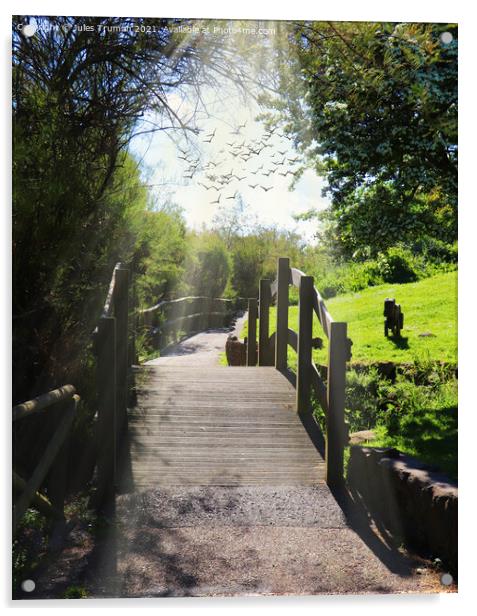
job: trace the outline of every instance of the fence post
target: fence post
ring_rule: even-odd
[[[128,323],[129,305],[128,299],[129,285],[129,270],[121,266],[115,269],[114,315],[116,319],[116,368],[117,372],[116,379],[117,394],[116,401],[116,413],[117,417],[116,430],[116,441],[119,442],[126,420],[127,414],[128,392],[128,378],[129,360],[128,355],[129,345],[128,341],[129,333]],[[118,455],[118,451],[116,447],[116,456]]]
[[[260,280],[259,295],[259,337],[258,360],[259,366],[266,366],[270,365],[269,338],[269,310],[271,302],[271,297],[270,280],[266,279]]]
[[[97,342],[97,371],[98,405],[97,443],[98,453],[98,488],[95,505],[99,508],[114,495],[114,486],[116,482],[116,440],[117,429],[116,396],[117,392],[116,381],[117,376],[116,359],[116,318],[102,316],[98,321]]]
[[[285,371],[287,367],[288,326],[288,310],[290,273],[289,258],[278,257],[277,278],[277,300],[276,304],[277,308],[276,321],[275,363],[276,370]]]
[[[347,324],[343,322],[331,322],[330,327],[328,362],[327,394],[328,402],[328,411],[326,419],[326,481],[330,487],[339,487],[343,481],[343,454],[345,434],[345,418],[344,414],[345,400],[346,370],[346,363],[348,354],[347,347]]]
[[[299,290],[299,313],[298,336],[297,363],[296,396],[296,402],[297,412],[301,414],[308,412],[310,404],[311,388],[312,337],[313,300],[314,282],[314,278],[310,276],[301,276]]]
[[[52,550],[58,549],[62,544],[66,522],[64,512],[65,499],[68,485],[69,447],[69,433],[64,440],[55,458],[49,475],[48,486],[48,495],[50,503],[54,510],[60,513],[62,517],[54,519],[53,524],[52,532],[49,543],[49,549]],[[70,414],[73,418],[75,415],[79,396],[75,395],[72,398],[58,405],[58,411],[55,415],[58,425],[66,414]]]
[[[257,301],[254,297],[248,300],[248,327],[247,350],[247,366],[256,366],[257,362],[257,337],[256,333],[258,312],[257,307]]]

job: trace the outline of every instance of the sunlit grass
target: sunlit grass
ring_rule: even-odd
[[[368,288],[362,291],[335,297],[326,301],[327,308],[335,321],[346,321],[348,325],[348,335],[353,342],[352,351],[352,360],[366,363],[390,361],[397,362],[409,362],[416,358],[424,356],[430,359],[452,362],[457,362],[457,272],[450,272],[431,277],[415,283],[399,284],[387,284]],[[383,312],[384,300],[388,297],[395,298],[401,305],[404,316],[404,326],[401,339],[385,338],[384,333],[384,321]],[[318,321],[315,316],[313,327],[313,335],[324,339],[325,344],[324,349],[314,351],[314,360],[319,363],[326,363],[326,341]],[[289,311],[289,327],[296,331],[298,320],[298,306],[290,306]],[[275,332],[276,310],[274,306],[270,311],[270,333]],[[294,351],[289,347],[288,353],[290,367],[294,366],[296,359]],[[247,336],[247,326],[241,334]]]

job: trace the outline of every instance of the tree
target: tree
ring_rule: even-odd
[[[207,38],[192,20],[108,18],[36,17],[37,31],[33,37],[23,36],[22,29],[32,18],[13,17],[13,250],[14,376],[14,398],[18,400],[43,392],[46,388],[77,377],[77,364],[82,361],[114,265],[118,260],[140,262],[143,255],[160,253],[158,246],[147,246],[133,234],[146,231],[132,220],[146,217],[146,192],[139,179],[138,165],[127,153],[128,143],[137,132],[167,130],[185,135],[196,134],[195,113],[180,117],[169,99],[174,92],[201,99],[201,87],[222,87],[225,78],[243,90],[250,81],[245,64],[237,61],[233,47],[226,44],[227,34]],[[174,275],[157,281],[156,289],[144,288],[144,294],[163,291]],[[154,228],[160,217],[148,216]],[[177,259],[183,259],[178,248]]]
[[[358,249],[368,248],[374,250],[373,224],[378,223],[378,245],[389,245],[399,238],[406,240],[419,237],[426,225],[434,226],[433,232],[440,233],[445,226],[444,240],[452,241],[456,234],[457,183],[457,27],[450,24],[341,23],[297,22],[292,25],[288,41],[290,52],[285,58],[277,57],[284,97],[279,100],[264,95],[263,101],[273,108],[297,147],[307,153],[309,164],[326,177],[336,240],[348,256]],[[444,227],[435,224],[444,212],[448,215]],[[445,32],[451,33],[452,41],[440,36]]]
[[[213,233],[206,232],[189,238],[191,244],[184,268],[184,278],[182,286],[183,290],[191,295],[211,297],[222,297],[228,283],[230,274],[230,261],[227,249],[220,237]]]

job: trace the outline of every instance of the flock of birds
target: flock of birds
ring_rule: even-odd
[[[233,182],[246,182],[251,189],[261,189],[266,193],[274,188],[273,184],[268,184],[274,174],[286,177],[290,175],[294,176],[298,173],[296,169],[290,168],[300,160],[298,156],[290,158],[288,154],[288,149],[278,144],[287,138],[283,133],[279,133],[277,128],[269,128],[260,137],[247,141],[243,136],[242,130],[246,129],[247,121],[229,132],[230,141],[226,141],[227,153],[223,147],[217,154],[222,158],[221,162],[215,162],[211,160],[205,165],[201,165],[200,156],[196,159],[186,150],[179,147],[180,155],[177,157],[188,164],[183,177],[191,181],[198,172],[203,172],[207,183],[198,180],[198,184],[208,191],[215,191],[217,198],[210,204],[220,204],[223,196],[227,200],[235,200],[239,193],[238,189],[232,194],[227,195],[227,186]],[[250,171],[249,162],[259,158],[258,163],[262,159],[261,154],[268,149],[270,155],[256,168]],[[202,136],[202,143],[211,144],[216,137],[217,128],[212,132]],[[235,162],[230,170],[226,172],[221,171],[225,165],[225,160],[230,160],[230,156]],[[197,129],[199,136],[201,131]]]

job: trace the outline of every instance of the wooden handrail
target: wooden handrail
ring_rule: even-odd
[[[188,335],[209,328],[212,324],[226,326],[234,311],[238,300],[243,302],[243,298],[231,299],[202,296],[189,296],[170,300],[164,300],[149,308],[141,309],[136,312],[137,328],[149,333],[150,341],[156,348],[162,349],[168,346],[171,341],[169,337],[172,332],[174,342],[178,341],[176,334],[182,331],[182,325],[185,329],[184,333]]]
[[[33,399],[13,407],[12,412],[12,421],[14,422],[45,410],[58,403],[64,401],[73,397],[76,392],[74,385],[65,385]]]
[[[346,440],[346,427],[344,416],[346,363],[350,357],[350,341],[347,337],[347,324],[334,321],[327,309],[321,295],[314,285],[313,278],[298,269],[290,267],[288,258],[279,257],[277,269],[277,278],[272,282],[265,280],[260,281],[258,318],[260,326],[259,347],[259,365],[273,365],[270,359],[274,349],[275,353],[274,365],[279,370],[291,374],[287,362],[287,345],[291,346],[297,353],[296,392],[296,410],[303,416],[311,413],[311,395],[312,389],[326,416],[326,465],[327,481],[330,486],[338,486],[343,480],[343,451]],[[312,351],[315,342],[312,325],[313,313],[316,315],[325,335],[328,339],[328,376],[325,384],[312,359]],[[297,287],[299,291],[299,322],[298,333],[288,327],[289,285]],[[269,337],[269,307],[274,298],[276,302],[276,331]],[[253,344],[255,344],[256,311],[249,311],[249,334],[253,333]],[[249,300],[249,307],[253,307],[253,300]],[[248,361],[246,365],[255,365]]]
[[[165,306],[171,305],[175,305],[179,304],[183,302],[194,300],[204,300],[217,301],[229,304],[233,304],[235,300],[223,298],[219,298],[204,296],[187,296],[185,297],[178,298],[171,300],[164,300],[153,306],[148,308],[140,309],[139,308],[137,312],[140,314],[148,313],[157,311]]]
[[[330,332],[330,326],[333,320],[325,305],[323,298],[317,289],[313,286],[313,295],[312,300],[313,304],[313,308],[326,336],[329,338]],[[299,288],[301,278],[307,275],[295,268],[290,268],[290,283]]]
[[[34,471],[30,479],[26,482],[14,473],[14,483],[21,492],[19,498],[14,502],[13,515],[13,526],[14,532],[27,509],[33,501],[37,501],[37,505],[46,509],[49,504],[53,514],[64,519],[64,499],[66,488],[66,458],[67,450],[65,443],[74,419],[79,398],[76,394],[73,386],[68,385],[14,407],[17,416],[13,420],[23,419],[36,413],[60,405],[65,407],[58,425]],[[41,502],[41,496],[38,491],[56,460],[56,467],[50,479],[50,501]]]

